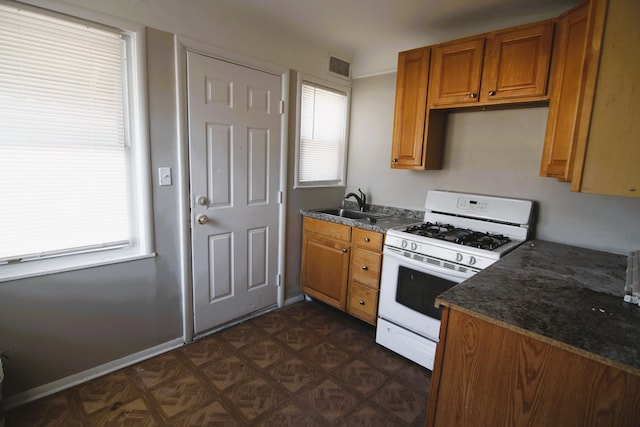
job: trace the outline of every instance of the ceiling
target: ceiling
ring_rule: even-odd
[[[578,0],[321,0],[229,0],[234,8],[241,9],[244,14],[255,14],[293,35],[327,46],[334,53],[353,63],[353,77],[382,73],[394,69],[398,51],[404,50],[506,27],[557,16],[578,2]]]

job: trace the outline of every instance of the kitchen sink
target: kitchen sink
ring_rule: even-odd
[[[362,219],[369,220],[375,220],[387,217],[392,215],[384,213],[368,212],[364,212],[347,209],[339,208],[330,209],[318,210],[318,212],[325,214],[346,218],[358,220]]]

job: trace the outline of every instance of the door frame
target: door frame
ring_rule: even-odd
[[[277,307],[284,307],[285,281],[286,207],[287,194],[288,124],[289,89],[290,71],[286,68],[240,54],[209,44],[174,34],[174,46],[176,106],[178,169],[176,174],[177,180],[180,259],[180,284],[182,297],[183,339],[186,344],[194,340],[193,286],[190,219],[191,215],[190,208],[188,117],[187,80],[187,51],[203,55],[278,76],[281,83],[281,98],[284,102],[280,123],[281,128],[280,149],[280,174],[279,191],[282,197],[279,204],[278,261]]]

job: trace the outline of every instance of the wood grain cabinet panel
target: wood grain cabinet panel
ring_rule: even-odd
[[[372,325],[376,324],[379,287],[382,262],[382,248],[384,235],[381,233],[308,217],[303,217],[303,228],[301,270],[301,290],[310,296],[350,314]]]
[[[540,176],[554,177],[564,181],[571,180],[576,144],[576,126],[584,89],[584,75],[583,71],[585,59],[589,3],[584,2],[563,16],[559,20],[554,55],[556,63],[553,78],[552,90],[547,123]]]
[[[640,1],[634,0],[591,0],[588,46],[586,56],[585,96],[582,102],[580,117],[577,124],[579,135],[577,142],[576,156],[572,178],[572,191],[634,197],[640,197],[640,145],[639,141],[640,127],[640,59],[638,52],[640,44]]]
[[[444,43],[433,49],[434,55],[433,64],[431,70],[432,76],[430,84],[430,103],[433,108],[445,106],[478,103],[481,79],[485,38],[481,37],[474,39]]]
[[[487,40],[480,96],[480,102],[490,103],[507,100],[511,103],[515,100],[531,101],[548,99],[547,93],[554,29],[554,24],[551,20],[539,23],[493,33]]]
[[[302,291],[315,298],[342,310],[346,310],[346,302],[350,255],[350,245],[351,227],[311,218],[305,217],[303,223],[301,274],[301,287]]]
[[[377,291],[366,286],[361,285],[356,282],[352,282],[350,285],[349,290],[347,312],[356,317],[368,323],[375,325],[377,317],[378,293]]]
[[[391,159],[391,168],[400,169],[427,170],[442,168],[442,149],[446,119],[444,114],[430,112],[427,107],[427,90],[428,86],[431,50],[428,46],[399,53],[398,64]]]
[[[640,169],[638,165],[640,150],[638,139],[640,132],[640,96],[640,57],[637,52],[640,41],[640,28],[637,24],[640,14],[640,2],[633,0],[591,0],[579,5],[560,19],[552,93],[540,172],[542,176],[555,177],[562,181],[570,181],[572,191],[633,197],[640,197]]]
[[[448,108],[474,105],[485,106],[500,104],[544,101],[548,100],[547,91],[553,40],[554,22],[549,20],[484,34],[476,37],[447,42],[434,47],[429,92],[429,104],[431,108]]]
[[[640,418],[640,377],[575,353],[447,307],[443,307],[443,321],[433,374],[427,414],[427,426],[492,426],[635,426]]]

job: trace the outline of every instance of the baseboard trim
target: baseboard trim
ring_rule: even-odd
[[[70,376],[34,388],[9,397],[4,400],[5,409],[9,410],[27,403],[50,395],[107,374],[172,350],[184,345],[184,338],[178,338],[127,356]]]
[[[295,296],[287,299],[286,299],[284,303],[284,306],[287,306],[301,301],[304,299],[304,295],[303,294],[299,294]]]

